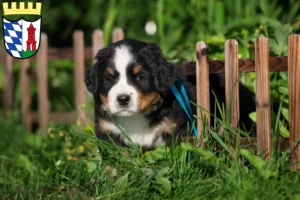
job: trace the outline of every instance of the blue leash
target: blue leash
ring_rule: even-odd
[[[187,115],[192,125],[193,124],[195,125],[193,126],[194,136],[197,137],[198,137],[198,133],[196,124],[194,124],[194,121],[195,120],[192,112],[189,100],[187,96],[187,94],[185,88],[183,84],[178,77],[177,79],[176,77],[175,84],[172,85],[171,90],[180,104],[183,109]],[[180,91],[180,93],[176,86],[176,83],[179,87]]]

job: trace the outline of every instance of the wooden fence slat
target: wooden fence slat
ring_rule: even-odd
[[[24,59],[20,61],[20,73],[21,93],[21,114],[25,127],[26,132],[31,133],[32,131],[32,118],[30,108],[31,110],[31,103],[30,84],[30,77],[28,73],[28,72],[30,65],[30,60],[28,59]]]
[[[48,87],[48,74],[47,70],[48,64],[48,57],[47,59],[48,51],[48,39],[46,34],[42,32],[40,42],[40,46],[36,56],[37,60],[37,70],[38,102],[39,122],[41,134],[44,135],[48,132],[47,131],[49,120],[49,108]]]
[[[294,35],[289,36],[288,45],[288,69],[289,91],[289,123],[290,137],[289,141],[292,146],[291,155],[291,170],[300,170],[300,143],[294,144],[300,137],[300,35],[292,34]]]
[[[268,158],[270,154],[271,146],[271,117],[270,106],[271,108],[270,99],[270,91],[269,68],[269,43],[268,38],[264,37],[258,37],[255,43],[255,60],[256,66],[255,64],[256,70],[256,105],[257,137],[257,142],[262,151],[264,151],[264,157]]]
[[[81,106],[86,103],[85,102],[85,95],[84,74],[84,36],[83,31],[76,30],[73,35],[74,52],[75,70],[74,74],[75,82],[75,103],[76,111],[78,112],[78,116],[83,124],[85,124],[86,120],[86,116]]]
[[[270,71],[287,71],[287,56],[283,56],[281,57],[270,57],[269,60],[270,67]],[[239,72],[255,72],[255,59],[251,58],[248,58],[244,59],[239,59],[238,62],[239,68]],[[213,74],[225,73],[225,62],[222,60],[210,60],[209,63],[209,72]],[[187,61],[183,63],[184,69],[185,76],[186,75],[195,75],[196,71],[196,62],[194,61]]]
[[[94,58],[99,50],[103,48],[103,33],[100,29],[96,29],[96,31],[95,29],[92,35],[92,52],[93,58]],[[93,59],[93,63],[97,62],[95,61],[97,60]]]
[[[74,124],[78,118],[78,113],[74,111],[69,111],[71,112],[53,112],[49,113],[49,121],[50,121],[57,124]],[[32,111],[31,114],[33,123],[34,122],[39,122],[39,117],[37,112]],[[88,118],[93,118],[94,114],[95,113],[87,113]]]
[[[4,79],[3,98],[3,109],[4,119],[7,114],[13,107],[13,57],[7,53],[5,51],[5,55],[4,72]]]
[[[113,43],[121,40],[124,39],[124,33],[122,29],[120,28],[116,28],[113,30],[112,37],[112,41]]]
[[[238,127],[239,117],[239,95],[238,64],[238,42],[235,40],[227,40],[225,44],[225,83],[226,105],[226,118],[230,112],[231,113],[231,117],[230,122],[232,128],[236,128]]]
[[[196,76],[197,84],[196,82],[197,90],[197,104],[203,108],[205,110],[202,110],[198,108],[197,111],[197,115],[199,119],[197,120],[198,134],[198,141],[200,142],[202,138],[202,135],[205,130],[205,128],[203,125],[205,121],[207,122],[207,126],[210,127],[210,101],[209,80],[209,74],[208,53],[208,47],[206,43],[202,41],[196,43],[196,57],[197,58],[196,65]]]

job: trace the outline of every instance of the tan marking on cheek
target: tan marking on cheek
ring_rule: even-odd
[[[148,108],[150,108],[150,106],[155,104],[159,102],[161,98],[159,94],[155,92],[153,92],[149,94],[146,95],[140,92],[138,94],[138,104],[139,110],[144,110]]]
[[[107,97],[103,95],[100,95],[100,98],[104,106],[108,109],[109,109],[109,104],[108,103],[109,101]]]
[[[115,74],[114,70],[111,68],[107,68],[108,73],[112,76],[116,75]]]
[[[133,70],[133,74],[135,75],[139,73],[141,71],[141,67],[140,66],[136,66]]]

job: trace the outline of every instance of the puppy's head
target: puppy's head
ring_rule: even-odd
[[[94,94],[94,98],[100,98],[104,109],[113,115],[118,116],[128,116],[140,113],[147,113],[157,108],[162,102],[165,95],[169,90],[175,79],[175,66],[167,62],[163,57],[161,50],[155,45],[142,42],[130,39],[126,39],[113,44],[112,44],[98,52],[96,56],[96,62],[94,66],[86,70],[85,78],[85,82],[89,91]]]

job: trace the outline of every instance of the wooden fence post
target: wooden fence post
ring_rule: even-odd
[[[203,111],[199,108],[197,108],[197,114],[198,118],[197,122],[198,132],[198,142],[199,142],[203,139],[202,136],[205,130],[205,126],[202,126],[206,123],[209,128],[210,126],[210,101],[209,80],[209,72],[208,51],[208,47],[206,43],[202,41],[196,43],[196,77],[197,99],[197,104],[202,107]]]
[[[255,43],[255,59],[256,81],[256,103],[257,137],[257,141],[258,145],[264,153],[264,157],[268,158],[270,154],[271,146],[271,128],[270,95],[270,91],[269,68],[269,43],[268,38],[264,37],[258,37]]]
[[[124,33],[122,29],[120,28],[116,28],[113,30],[112,37],[112,41],[113,43],[121,40],[124,39]]]
[[[99,50],[103,48],[103,32],[99,29],[97,29],[93,31],[92,38],[92,51],[93,59],[93,63],[97,62],[96,61],[94,58]]]
[[[4,73],[4,79],[3,98],[3,110],[4,118],[5,118],[8,112],[12,109],[13,105],[13,57],[7,53],[5,54]]]
[[[31,133],[32,131],[32,122],[31,103],[30,84],[30,77],[28,73],[28,70],[30,66],[30,59],[22,59],[20,63],[20,73],[21,93],[21,110],[22,120],[24,123],[26,132]]]
[[[226,119],[228,116],[230,112],[231,114],[230,124],[232,128],[236,128],[238,127],[239,117],[239,82],[238,75],[239,77],[238,58],[238,43],[236,40],[230,39],[232,40],[227,40],[225,44],[225,77],[226,109]]]
[[[291,170],[300,170],[300,145],[299,141],[300,135],[300,35],[292,34],[294,35],[289,36],[288,45],[288,70],[289,92],[289,123],[290,137],[289,142],[292,147],[291,154]],[[295,144],[296,140],[298,142]]]
[[[37,56],[37,73],[38,95],[38,112],[40,129],[42,136],[43,134],[44,137],[47,132],[49,120],[49,108],[48,87],[48,75],[47,71],[48,63],[48,39],[46,34],[42,33],[41,35],[40,46],[36,56]]]
[[[81,106],[86,103],[85,102],[85,94],[84,73],[84,35],[82,31],[78,30],[74,32],[73,37],[74,51],[75,71],[74,75],[75,81],[75,106],[77,113],[77,115],[82,123],[85,124],[86,122],[86,115],[84,110]]]

